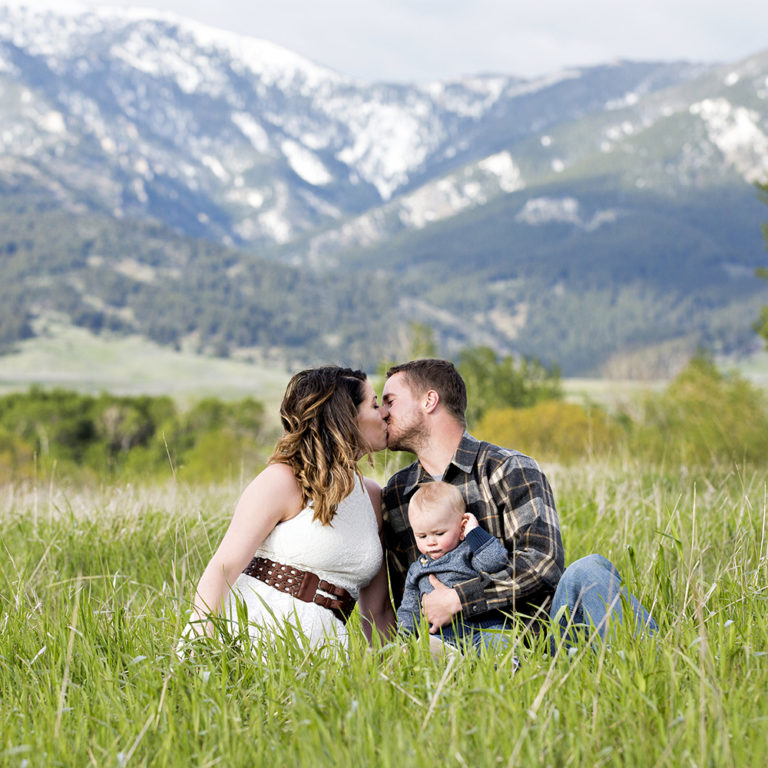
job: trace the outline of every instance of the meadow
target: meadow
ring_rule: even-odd
[[[768,472],[729,464],[701,470],[641,461],[625,453],[570,465],[544,464],[558,502],[568,562],[590,552],[603,552],[619,566],[630,589],[650,607],[661,628],[657,637],[643,641],[620,629],[610,644],[549,656],[543,643],[517,647],[521,667],[515,672],[510,655],[434,659],[419,640],[368,650],[354,615],[349,655],[310,652],[297,639],[284,636],[256,655],[235,641],[213,644],[192,661],[179,662],[174,651],[196,579],[223,531],[242,484],[198,487],[173,479],[144,485],[108,484],[77,487],[62,479],[6,485],[0,497],[3,566],[0,576],[0,766],[268,765],[483,766],[759,766],[768,752],[768,518]],[[385,480],[386,463],[375,472]]]

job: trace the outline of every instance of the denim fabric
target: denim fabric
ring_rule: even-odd
[[[459,620],[448,626],[441,628],[437,636],[444,641],[458,648],[473,647],[479,655],[484,648],[488,650],[502,651],[511,645],[511,633],[503,631],[507,626],[506,622],[502,619],[496,618],[489,619]]]
[[[574,645],[584,633],[596,631],[600,638],[605,639],[612,622],[622,624],[624,608],[631,609],[635,635],[652,635],[658,631],[658,626],[643,605],[623,587],[619,572],[609,560],[601,555],[592,554],[574,562],[566,568],[556,589],[550,613],[553,623],[559,624],[561,635],[567,646]],[[552,639],[552,651],[557,646]]]

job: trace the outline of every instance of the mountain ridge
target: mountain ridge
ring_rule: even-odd
[[[728,65],[619,61],[530,79],[490,74],[421,85],[360,83],[277,46],[222,33],[171,15],[22,13],[0,3],[0,181],[5,238],[0,237],[6,303],[0,334],[7,344],[29,332],[39,313],[63,311],[80,323],[143,333],[157,341],[228,353],[239,349],[280,347],[286,360],[375,360],[400,353],[409,321],[429,322],[447,355],[466,344],[487,343],[501,352],[538,356],[576,374],[621,368],[620,357],[678,345],[681,354],[709,343],[725,354],[754,349],[750,314],[766,299],[763,285],[749,277],[764,259],[759,227],[762,211],[750,183],[768,175],[768,51]],[[79,221],[91,218],[111,252],[97,253]],[[278,307],[269,285],[296,286],[298,301]],[[56,248],[43,226],[69,229],[66,249]],[[174,251],[189,254],[181,272],[174,265]],[[118,233],[132,230],[130,254]],[[181,286],[194,310],[182,310]],[[174,311],[151,306],[150,294]],[[326,293],[322,298],[312,293],[313,280]],[[77,45],[68,50],[64,27]]]

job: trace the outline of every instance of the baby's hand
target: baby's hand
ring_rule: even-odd
[[[464,514],[464,527],[463,532],[465,535],[475,528],[479,527],[478,521],[474,514],[468,512]]]

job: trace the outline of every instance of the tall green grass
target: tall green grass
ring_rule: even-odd
[[[510,656],[433,659],[421,641],[367,650],[354,616],[349,655],[309,651],[296,637],[279,638],[254,655],[235,642],[218,644],[183,664],[173,654],[193,587],[226,524],[239,489],[235,487],[188,488],[181,485],[71,489],[58,484],[44,488],[5,487],[0,504],[2,567],[0,571],[0,766],[414,765],[689,766],[761,765],[768,748],[768,564],[767,475],[761,471],[694,474],[626,462],[546,467],[555,489],[569,561],[595,550],[610,556],[661,624],[656,640],[642,641],[621,630],[609,645],[550,658],[542,643],[516,650],[522,666],[514,673]]]

